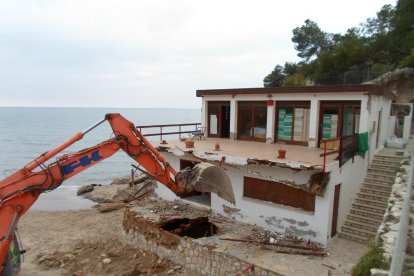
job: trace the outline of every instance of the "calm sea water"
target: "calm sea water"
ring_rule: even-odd
[[[201,113],[199,109],[151,109],[87,108],[22,108],[0,107],[0,179],[6,177],[30,162],[41,154],[57,146],[71,137],[76,133],[84,130],[104,118],[106,113],[119,113],[132,122],[137,125],[169,124],[178,123],[193,123],[200,122]],[[77,189],[81,186],[92,184],[109,184],[114,178],[129,175],[133,161],[124,152],[120,151],[118,153],[83,172],[64,182],[61,187],[54,191],[41,196],[37,203],[32,207],[36,209],[58,210],[67,209],[77,209],[90,207],[92,203],[75,196]],[[64,153],[77,151],[97,144],[110,138],[112,133],[110,126],[106,122],[87,134],[82,140],[68,148]],[[173,139],[178,137],[166,137],[162,139]],[[155,137],[151,140],[156,140],[160,137]],[[55,161],[54,157],[49,161]]]

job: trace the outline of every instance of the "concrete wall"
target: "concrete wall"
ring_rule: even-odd
[[[235,256],[228,254],[221,249],[217,249],[208,244],[203,244],[201,240],[195,240],[186,237],[182,238],[168,232],[162,230],[135,215],[134,211],[126,211],[123,224],[123,243],[136,248],[151,252],[157,255],[162,259],[170,260],[185,267],[190,270],[206,275],[236,275],[250,266],[254,266],[254,271],[249,270],[242,275],[253,275],[274,276],[281,275],[261,267],[256,263],[252,264]]]
[[[236,206],[231,205],[214,194],[211,195],[211,209],[215,212],[235,219],[239,221],[255,224],[270,230],[283,233],[287,233],[307,239],[326,244],[330,238],[332,221],[332,215],[335,185],[341,184],[341,188],[338,215],[338,220],[337,231],[342,226],[351,207],[354,198],[359,189],[365,175],[368,164],[367,160],[359,156],[356,156],[353,163],[351,159],[341,169],[336,161],[327,168],[330,173],[330,180],[327,186],[323,197],[319,196],[315,196],[315,211],[311,212],[292,207],[265,201],[243,197],[243,180],[244,176],[274,181],[283,180],[293,181],[298,185],[302,184],[306,185],[313,171],[302,171],[298,172],[291,169],[254,165],[240,166],[240,168],[223,165],[231,180],[236,201]],[[178,199],[170,190],[161,184],[159,184],[156,192],[160,197],[170,200]],[[167,160],[175,169],[179,170],[179,158],[171,153],[163,153]],[[228,206],[240,209],[240,211],[229,214],[224,211],[223,206]],[[189,156],[184,158],[192,160]]]
[[[389,137],[388,132],[388,125],[390,120],[391,100],[387,98],[381,96],[375,95],[370,95],[367,103],[367,107],[368,115],[365,129],[360,128],[360,132],[368,132],[369,134],[370,147],[369,154],[369,161],[371,161],[376,152],[377,152],[384,147],[385,139]],[[378,146],[377,143],[377,134],[378,136]],[[379,119],[380,115],[382,117]]]
[[[350,160],[339,169],[338,164],[336,164],[328,169],[331,170],[330,180],[325,192],[325,197],[329,198],[328,234],[329,239],[331,235],[334,199],[334,189],[337,184],[341,184],[339,202],[337,225],[338,232],[345,222],[347,214],[348,215],[354,201],[356,195],[360,188],[366,173],[366,169],[368,168],[368,162],[366,158],[364,159],[360,156],[355,156],[354,161]]]

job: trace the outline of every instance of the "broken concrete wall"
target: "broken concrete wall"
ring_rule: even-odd
[[[327,199],[316,195],[315,212],[310,212],[288,206],[283,205],[256,199],[248,198],[243,196],[243,181],[244,176],[276,181],[279,179],[288,180],[297,184],[302,184],[307,185],[310,175],[315,172],[307,171],[296,172],[290,169],[275,168],[263,166],[251,165],[246,167],[251,171],[258,172],[258,175],[251,174],[245,171],[225,166],[227,172],[232,182],[236,200],[236,208],[241,211],[229,213],[224,211],[222,206],[231,206],[216,196],[212,196],[212,210],[220,214],[236,219],[236,220],[257,225],[276,232],[289,234],[303,238],[308,239],[324,244],[327,242],[325,232],[326,225]]]
[[[204,244],[200,241],[185,237],[183,238],[160,229],[155,225],[139,216],[132,210],[126,210],[123,225],[123,242],[131,246],[151,252],[159,256],[160,258],[170,260],[185,267],[190,270],[195,271],[204,275],[235,275],[252,264],[242,260],[236,256],[232,256],[223,252],[211,245]],[[273,276],[278,274],[260,267],[254,266],[254,272],[247,272],[242,275],[254,275]]]

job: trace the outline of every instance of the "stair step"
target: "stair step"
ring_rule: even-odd
[[[371,176],[367,176],[364,178],[364,182],[367,182],[378,183],[386,185],[390,185],[394,183],[394,178],[390,179],[375,178]]]
[[[360,193],[369,194],[374,196],[377,195],[385,197],[389,197],[391,193],[391,186],[389,190],[389,191],[384,190],[376,189],[369,188],[362,186],[360,190]]]
[[[362,187],[372,189],[377,189],[382,191],[386,191],[390,193],[392,189],[392,185],[390,184],[385,184],[387,185],[377,183],[369,182],[364,182]]]
[[[382,219],[367,217],[369,216],[364,216],[356,214],[354,214],[350,213],[349,215],[348,213],[347,219],[350,219],[354,221],[358,221],[358,220],[380,225],[382,221]]]
[[[392,155],[390,154],[385,154],[377,153],[376,155],[375,153],[374,160],[381,160],[386,159],[396,161],[401,161],[402,158],[403,160],[403,156]]]
[[[346,227],[347,226],[354,227],[358,229],[361,229],[374,232],[377,232],[378,229],[380,224],[372,224],[365,222],[357,221],[349,219],[348,218],[345,222]]]
[[[373,212],[377,212],[377,211],[382,213],[385,212],[386,207],[373,206],[368,204],[360,203],[356,202],[352,204],[352,205],[358,209],[365,210]]]
[[[370,192],[365,192],[362,191],[358,192],[357,196],[360,198],[376,199],[382,201],[387,202],[389,197],[389,195],[381,195]],[[361,188],[361,190],[363,189],[365,188]]]
[[[398,165],[393,166],[389,164],[380,164],[372,163],[370,167],[370,169],[379,170],[386,170],[394,172],[396,171],[396,169],[400,167],[398,163]]]
[[[363,229],[358,228],[356,227],[343,225],[341,229],[341,233],[347,233],[361,236],[362,237],[370,238],[375,237],[377,233],[376,232]]]
[[[370,167],[368,170],[368,174],[372,174],[384,176],[394,176],[394,178],[396,174],[396,170],[385,169],[381,168],[378,169]]]
[[[371,164],[371,166],[379,166],[383,167],[396,168],[400,167],[400,161],[392,161],[376,160],[374,159]]]
[[[362,243],[366,243],[368,241],[368,237],[361,237],[361,236],[350,233],[340,232],[339,235],[339,237],[355,241]]]
[[[350,226],[345,226],[345,225],[341,227],[341,232],[345,232],[362,236],[363,237],[368,237],[368,238],[376,236],[376,231],[372,231],[358,228]]]
[[[395,177],[395,175],[389,175],[378,173],[367,172],[366,178],[381,180],[390,181],[394,181]]]
[[[387,201],[379,201],[375,199],[363,198],[356,198],[355,201],[357,203],[366,204],[370,206],[381,207],[385,209],[388,206]]]
[[[379,211],[373,211],[358,209],[354,208],[350,210],[350,215],[354,215],[365,216],[370,219],[374,219],[381,220],[382,222],[383,218],[384,214],[385,214],[385,210],[381,212]]]

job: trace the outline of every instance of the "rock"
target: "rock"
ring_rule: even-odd
[[[148,179],[143,182],[134,186],[135,187],[126,187],[128,188],[118,190],[118,193],[111,199],[115,202],[124,202],[126,203],[139,198],[149,192],[149,193],[153,192],[156,186],[156,182],[152,179]]]
[[[72,261],[76,259],[75,255],[74,255],[70,253],[65,253],[62,257],[63,260],[66,261]]]
[[[130,178],[128,177],[119,177],[121,178],[117,178],[113,180],[110,184],[111,185],[115,185],[128,184],[130,182]]]
[[[106,204],[102,204],[97,208],[100,213],[101,211],[101,213],[113,211],[123,208],[126,205],[123,203],[104,203]]]
[[[78,189],[77,194],[78,196],[83,194],[88,193],[94,190],[94,186],[90,185],[89,185],[82,187]]]
[[[107,258],[105,258],[105,260],[104,258],[102,262],[105,264],[110,264],[111,263],[111,259]]]
[[[141,174],[136,178],[134,180],[134,184],[136,184],[134,185],[139,184],[151,178],[149,177],[151,176],[149,176],[145,174]]]
[[[112,198],[114,202],[125,202],[125,203],[129,202],[136,193],[137,192],[135,188],[129,187],[125,188],[117,191],[119,192]]]

